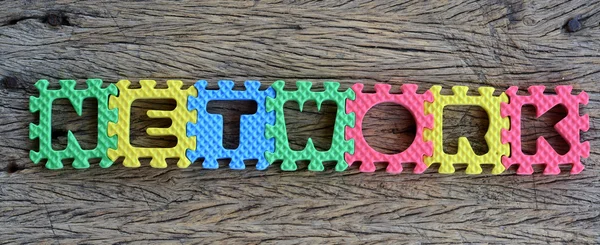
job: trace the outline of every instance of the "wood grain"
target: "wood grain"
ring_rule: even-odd
[[[366,243],[580,243],[600,243],[600,168],[596,122],[600,122],[600,101],[598,85],[600,78],[600,0],[586,0],[533,2],[520,0],[450,1],[139,1],[0,1],[0,243],[35,243],[58,244],[91,243],[275,243],[279,244]],[[262,80],[266,85],[281,78],[291,83],[304,78],[318,83],[329,80],[339,81],[344,89],[356,82],[364,82],[368,92],[377,81],[398,86],[407,81],[419,83],[421,93],[434,84],[443,84],[447,94],[451,85],[494,86],[499,94],[509,86],[572,84],[575,92],[588,91],[591,102],[581,110],[590,115],[591,129],[581,136],[592,144],[591,156],[583,162],[587,168],[579,175],[542,176],[540,167],[533,176],[517,176],[513,167],[498,177],[487,174],[477,176],[436,174],[437,166],[433,166],[424,174],[386,175],[383,163],[374,174],[359,173],[357,164],[342,173],[332,171],[333,163],[328,163],[326,172],[310,173],[302,162],[298,172],[281,172],[276,164],[266,171],[203,170],[198,162],[187,169],[151,169],[148,164],[138,169],[127,169],[118,164],[103,170],[95,164],[89,169],[50,171],[29,161],[28,151],[37,147],[28,138],[28,124],[39,119],[28,111],[29,96],[36,96],[35,81],[44,78],[56,83],[57,79],[77,78],[82,86],[85,78],[101,78],[110,83],[122,79],[182,79],[188,86],[198,79],[207,79],[214,88],[218,79],[234,79],[238,89],[246,79]],[[414,125],[407,113],[386,104],[373,110],[364,124],[375,148],[392,152],[405,148]],[[289,104],[286,113],[293,147],[303,147],[308,137],[313,137],[318,148],[329,148],[334,106],[326,106],[320,111],[308,104],[304,113],[295,112],[297,105]],[[456,138],[466,135],[476,150],[486,151],[481,141],[487,118],[477,107],[456,107],[446,110],[444,128],[446,151],[456,150]],[[79,142],[88,147],[94,147],[94,101],[87,102],[80,118],[68,103],[56,102],[53,136],[55,148],[65,147],[67,130],[73,130]],[[555,110],[537,121],[529,110],[523,137],[529,149],[539,135],[549,136],[555,149],[567,150],[551,127],[563,114]],[[144,135],[145,127],[170,124],[166,121],[155,121],[139,116],[132,126],[132,141],[144,146],[168,146],[174,139],[154,139]],[[226,145],[235,146],[235,115],[251,110],[251,105],[220,104],[212,108],[232,120],[226,126]],[[135,103],[133,113],[141,116],[148,109],[170,108],[170,101]],[[564,27],[572,18],[578,18],[582,28],[572,33]]]

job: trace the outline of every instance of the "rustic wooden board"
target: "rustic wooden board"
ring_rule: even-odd
[[[0,243],[172,243],[403,243],[407,242],[590,243],[600,243],[600,168],[596,122],[600,122],[600,101],[598,85],[600,75],[600,0],[587,0],[534,2],[519,0],[497,1],[244,1],[179,1],[173,2],[67,1],[0,1],[0,199]],[[436,165],[423,174],[388,175],[382,163],[374,174],[359,173],[355,164],[346,172],[328,171],[317,173],[307,171],[305,162],[297,172],[281,172],[276,164],[266,171],[203,170],[198,162],[187,169],[153,169],[147,166],[129,170],[117,164],[108,169],[73,170],[50,171],[29,161],[28,151],[37,147],[28,138],[28,124],[37,120],[28,110],[28,97],[37,94],[33,82],[44,77],[54,82],[65,77],[83,80],[91,77],[113,82],[123,78],[182,79],[188,86],[198,79],[208,79],[214,87],[218,79],[246,80],[255,78],[268,84],[280,78],[290,82],[302,79],[340,81],[344,89],[359,81],[371,85],[379,81],[397,86],[410,80],[419,83],[421,92],[435,84],[443,84],[449,94],[451,85],[492,86],[502,91],[509,86],[573,84],[575,91],[587,90],[591,102],[582,111],[590,115],[591,129],[582,136],[592,144],[591,157],[585,160],[586,169],[579,175],[542,176],[540,167],[533,176],[516,176],[514,167],[497,177],[487,174],[477,176],[436,174]],[[406,111],[390,105],[374,108],[365,124],[371,145],[387,153],[405,149],[415,127]],[[314,137],[317,147],[328,148],[334,107],[326,105],[320,113],[311,105],[306,105],[306,113],[293,112],[297,105],[289,105],[288,121],[294,147],[302,148],[308,137]],[[444,114],[447,151],[456,151],[456,137],[466,134],[477,151],[486,152],[481,138],[486,129],[486,115],[477,107],[452,107]],[[93,103],[86,103],[83,117],[77,117],[69,103],[56,102],[53,136],[56,148],[65,147],[67,130],[72,130],[84,147],[94,147],[95,112]],[[168,146],[173,140],[144,137],[144,129],[151,125],[169,125],[169,121],[153,121],[142,116],[145,110],[173,107],[169,101],[154,102],[144,101],[134,104],[133,142],[145,146]],[[529,109],[524,139],[530,151],[538,135],[548,136],[557,150],[568,150],[551,127],[562,115],[558,109],[537,121]],[[252,104],[218,104],[212,109],[228,117],[226,146],[235,147],[236,114],[252,112]],[[579,15],[581,28],[570,32],[564,25]]]

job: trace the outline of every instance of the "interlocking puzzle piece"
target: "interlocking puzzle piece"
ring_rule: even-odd
[[[548,95],[544,94],[545,86],[532,86],[528,88],[529,94],[524,96],[517,95],[518,87],[512,86],[506,92],[509,98],[510,103],[502,103],[501,108],[502,117],[510,117],[511,125],[510,130],[506,129],[502,131],[502,143],[510,143],[511,149],[510,157],[504,156],[502,159],[503,165],[507,168],[514,164],[520,164],[516,174],[528,175],[533,173],[532,164],[546,164],[544,174],[560,174],[559,164],[572,164],[571,173],[574,174],[580,173],[584,167],[580,160],[581,157],[587,158],[589,156],[590,146],[589,142],[580,143],[580,131],[587,131],[589,128],[589,117],[587,114],[583,116],[579,116],[579,104],[587,105],[589,99],[587,94],[583,91],[578,95],[571,95],[572,86],[559,86],[555,87],[556,95]],[[570,144],[570,149],[566,154],[562,155],[558,154],[549,144],[544,137],[537,138],[537,152],[533,155],[528,155],[523,153],[521,147],[521,111],[523,105],[533,105],[536,109],[536,117],[539,117],[555,106],[561,104],[567,109],[567,116],[554,125],[554,129]]]
[[[453,95],[440,95],[441,86],[433,86],[430,90],[432,91],[434,99],[433,103],[425,103],[425,114],[433,114],[435,122],[433,130],[426,129],[424,133],[424,137],[426,141],[432,141],[434,149],[432,156],[425,156],[425,163],[429,166],[433,163],[440,163],[439,173],[454,173],[455,170],[452,164],[468,164],[466,171],[467,174],[480,174],[482,170],[480,165],[485,164],[490,164],[494,165],[492,172],[494,174],[501,174],[505,169],[501,161],[501,156],[508,156],[510,152],[509,144],[503,144],[501,140],[501,129],[509,129],[509,119],[501,117],[500,110],[501,102],[508,102],[508,98],[504,92],[498,97],[493,97],[494,88],[488,87],[481,87],[478,89],[480,96],[467,96],[468,87],[464,86],[456,86],[452,87]],[[489,128],[484,136],[489,150],[486,154],[480,155],[475,154],[466,137],[460,137],[458,140],[458,149],[457,154],[446,154],[443,150],[443,108],[448,105],[474,105],[482,107],[487,113],[489,120]]]
[[[306,81],[299,81],[296,83],[298,88],[296,91],[284,91],[285,82],[280,80],[272,84],[272,88],[277,92],[275,98],[267,98],[267,112],[275,111],[275,125],[268,125],[265,132],[266,138],[275,138],[275,152],[265,152],[266,159],[271,163],[277,160],[284,160],[280,168],[285,171],[295,171],[297,168],[296,161],[301,160],[310,160],[308,168],[311,171],[324,171],[323,161],[337,161],[335,169],[338,171],[344,171],[348,166],[344,158],[345,152],[354,153],[354,145],[353,140],[344,140],[344,130],[345,126],[349,126],[354,127],[354,114],[345,114],[345,103],[346,99],[355,99],[354,92],[350,89],[343,92],[338,91],[339,83],[335,82],[324,82],[325,91],[319,92],[315,92],[311,91],[312,82]],[[283,107],[287,101],[297,101],[301,112],[305,101],[314,100],[319,110],[323,101],[332,101],[337,104],[336,121],[334,126],[332,142],[330,149],[326,151],[317,151],[314,146],[312,139],[308,139],[305,149],[301,151],[294,151],[289,146]]]
[[[191,86],[187,90],[182,90],[183,81],[175,80],[167,80],[168,89],[155,89],[155,80],[140,80],[141,88],[137,89],[129,89],[130,81],[126,80],[121,80],[117,84],[119,91],[118,96],[111,96],[109,102],[109,108],[118,108],[118,122],[108,124],[108,132],[109,136],[118,136],[118,148],[108,149],[108,156],[114,161],[120,157],[125,157],[123,165],[127,167],[140,167],[139,158],[152,158],[150,165],[155,168],[163,168],[167,167],[166,158],[179,158],[177,165],[181,168],[189,167],[190,163],[185,154],[187,149],[195,149],[196,145],[196,141],[195,137],[186,137],[186,122],[196,122],[196,111],[189,111],[186,109],[188,96],[196,96],[197,92],[195,88]],[[131,104],[138,99],[172,99],[176,101],[176,108],[172,111],[150,110],[146,113],[149,118],[169,118],[173,121],[169,128],[147,128],[147,134],[154,136],[175,136],[178,140],[176,146],[169,148],[149,148],[135,147],[130,144],[130,126]]]
[[[117,119],[117,109],[108,109],[108,102],[109,95],[117,95],[117,88],[112,84],[105,88],[101,87],[103,83],[101,79],[89,79],[86,81],[88,88],[80,90],[75,89],[76,80],[59,80],[61,88],[58,90],[48,90],[49,81],[45,80],[40,80],[36,82],[35,86],[40,92],[40,97],[35,97],[31,96],[29,108],[32,113],[39,111],[40,117],[40,125],[30,124],[29,139],[39,138],[39,152],[34,151],[30,151],[30,159],[36,164],[42,159],[47,159],[46,168],[51,169],[59,169],[63,168],[62,159],[74,159],[72,166],[75,168],[89,168],[89,159],[94,158],[101,158],[100,166],[104,168],[111,166],[112,162],[106,155],[107,148],[116,146],[116,139],[107,136],[107,130],[108,122],[115,122]],[[81,116],[83,101],[88,98],[93,98],[97,99],[98,109],[98,133],[97,144],[94,149],[86,150],[82,149],[72,132],[68,130],[68,136],[67,147],[63,150],[53,150],[51,143],[51,133],[52,105],[54,100],[59,99],[69,99],[77,114]]]
[[[194,83],[198,93],[197,97],[188,96],[188,110],[196,110],[198,115],[197,119],[197,123],[187,123],[187,137],[195,136],[197,141],[195,150],[189,148],[186,155],[192,163],[199,158],[204,158],[203,167],[209,169],[218,169],[218,159],[223,159],[228,158],[232,160],[229,165],[231,169],[245,169],[244,160],[251,159],[258,159],[256,168],[260,170],[266,169],[269,165],[264,155],[265,152],[274,150],[274,139],[265,139],[265,126],[268,124],[273,124],[275,120],[275,116],[274,112],[266,112],[266,97],[274,97],[275,93],[272,87],[260,92],[260,81],[245,81],[246,91],[233,91],[234,81],[224,80],[218,82],[220,90],[206,90],[207,81],[202,80]],[[225,149],[223,146],[223,119],[222,115],[209,114],[206,110],[208,102],[212,100],[254,100],[257,104],[257,110],[255,114],[241,116],[239,145],[237,149]]]
[[[399,173],[403,171],[402,163],[417,163],[413,173],[422,173],[427,167],[423,160],[423,156],[431,156],[433,149],[432,143],[423,141],[423,129],[426,128],[432,129],[434,122],[433,115],[424,115],[424,101],[433,102],[433,96],[429,90],[422,94],[416,94],[418,86],[414,84],[404,84],[401,88],[402,94],[390,94],[391,85],[385,84],[377,84],[374,86],[376,93],[362,93],[363,84],[358,83],[351,86],[356,95],[355,100],[346,100],[346,113],[354,113],[356,118],[355,127],[346,127],[345,135],[347,140],[354,139],[355,145],[355,154],[345,153],[345,159],[349,165],[357,161],[361,161],[360,172],[374,172],[376,168],[374,162],[387,162],[388,164],[386,171],[390,173]],[[396,154],[387,154],[381,153],[371,148],[364,138],[362,124],[366,113],[374,106],[386,102],[392,102],[401,105],[410,111],[416,122],[416,134],[414,139],[410,146],[404,151]]]

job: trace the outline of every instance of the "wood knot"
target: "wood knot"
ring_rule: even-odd
[[[19,84],[17,79],[13,77],[6,77],[1,80],[1,81],[4,88],[9,89],[15,89],[19,87]]]
[[[25,169],[14,162],[10,162],[6,167],[6,169],[5,171],[10,174],[10,173],[14,173],[20,170],[21,170]]]
[[[580,20],[579,22],[580,16],[578,16],[576,17],[571,19],[567,22],[566,27],[567,31],[570,32],[574,32],[579,31],[582,27]]]
[[[60,137],[66,137],[68,133],[69,132],[63,129],[53,129],[51,133],[51,138],[54,139],[58,139]]]
[[[64,25],[65,26],[69,26],[71,25],[67,17],[60,13],[48,13],[44,19],[44,22],[49,24],[50,26],[57,27]]]

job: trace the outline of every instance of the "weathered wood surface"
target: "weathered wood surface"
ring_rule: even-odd
[[[0,243],[47,243],[52,244],[132,242],[137,243],[335,243],[474,242],[523,243],[600,243],[600,187],[599,141],[595,123],[599,122],[600,38],[600,0],[548,1],[335,1],[248,1],[244,2],[206,1],[99,2],[97,1],[0,1],[0,190]],[[129,170],[117,164],[108,169],[73,170],[50,171],[29,162],[28,151],[37,147],[28,138],[28,124],[37,120],[28,110],[28,97],[38,93],[32,84],[38,79],[76,78],[82,80],[91,76],[113,82],[123,78],[182,79],[189,85],[199,78],[214,82],[220,79],[256,79],[269,83],[281,78],[291,82],[301,79],[340,81],[345,89],[355,82],[400,84],[406,81],[417,81],[422,92],[434,84],[452,85],[491,86],[503,90],[510,86],[573,84],[576,92],[587,90],[591,102],[582,111],[590,114],[591,130],[582,136],[592,144],[591,156],[583,162],[587,168],[579,175],[542,176],[539,167],[533,176],[516,176],[514,167],[497,177],[487,174],[477,176],[436,174],[436,165],[420,176],[412,174],[388,175],[382,163],[374,174],[359,173],[356,164],[343,173],[328,170],[321,173],[307,172],[305,163],[298,172],[282,172],[274,165],[267,171],[203,170],[198,162],[187,169],[153,169],[147,166]],[[374,109],[366,125],[373,146],[391,153],[406,148],[412,126],[409,114],[390,105]],[[486,121],[483,111],[470,107],[448,108],[446,142],[449,151],[456,150],[456,137],[467,134],[477,151],[486,151],[481,143]],[[54,134],[56,147],[65,147],[67,130],[73,130],[81,144],[93,148],[94,104],[86,105],[83,116],[78,118],[69,104],[57,102]],[[319,115],[313,107],[303,114],[289,110],[289,123],[294,147],[301,147],[311,135],[319,146],[326,148],[332,120],[329,106]],[[524,137],[530,149],[538,135],[550,135],[556,148],[565,149],[551,127],[561,116],[552,112],[541,121],[530,120]],[[136,144],[167,146],[172,140],[145,138],[143,129],[149,125],[169,125],[169,121],[154,121],[138,116],[132,130]],[[252,105],[220,105],[213,110],[247,114]],[[141,115],[149,108],[168,108],[169,103],[139,102],[133,114]],[[230,120],[226,145],[234,146],[236,118]],[[580,15],[581,28],[571,33],[565,27],[567,21]]]

